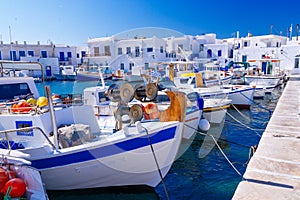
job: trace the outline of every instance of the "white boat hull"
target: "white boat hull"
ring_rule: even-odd
[[[245,78],[246,85],[247,84],[251,86],[263,87],[264,86],[274,86],[274,87],[280,84],[283,77],[281,76],[254,76],[246,75]]]
[[[228,97],[232,102],[230,103],[237,107],[242,108],[248,108],[248,110],[253,102],[254,93],[255,89],[250,87],[246,88],[239,88],[231,90],[230,89],[228,93]]]
[[[256,87],[255,90],[254,94],[254,98],[264,98],[265,95],[273,92],[275,87],[276,86],[259,86],[261,87]]]
[[[203,114],[205,119],[207,119],[210,123],[214,123],[219,124],[222,122],[226,115],[227,111],[227,109],[219,109],[221,110],[205,111]]]
[[[124,139],[117,143],[111,144],[87,146],[78,146],[69,148],[70,153],[62,149],[60,153],[45,155],[44,159],[38,159],[32,158],[31,163],[41,171],[42,178],[46,185],[46,188],[52,190],[65,190],[91,188],[114,186],[145,185],[153,187],[157,186],[161,181],[155,161],[153,153],[151,150],[146,132],[144,137],[134,137],[130,140]],[[166,175],[175,159],[181,141],[183,124],[181,122],[176,129],[176,122],[171,125],[166,124],[167,128],[162,128],[157,132],[149,132],[158,163],[163,176]],[[152,130],[148,126],[147,129]]]

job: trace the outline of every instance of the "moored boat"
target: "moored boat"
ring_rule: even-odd
[[[88,105],[62,104],[53,106],[51,96],[48,101],[44,98],[38,98],[37,105],[24,112],[15,112],[24,109],[19,107],[14,108],[3,105],[0,117],[0,124],[4,131],[9,133],[9,140],[17,144],[18,150],[29,155],[32,166],[38,169],[41,173],[42,179],[45,184],[47,189],[56,190],[65,190],[114,186],[147,185],[153,187],[157,186],[169,170],[176,157],[182,138],[183,121],[185,117],[185,103],[181,102],[176,98],[172,98],[171,106],[162,113],[159,121],[143,122],[138,122],[114,131],[107,129],[100,129],[92,107]],[[180,93],[170,92],[169,95],[174,96],[181,96],[179,99],[184,100],[185,96]],[[170,113],[174,112],[175,107],[177,114],[172,116]],[[49,87],[46,93],[50,96]],[[0,85],[6,84],[0,80]]]

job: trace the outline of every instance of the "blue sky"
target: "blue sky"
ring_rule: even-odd
[[[281,34],[286,35],[287,28],[293,23],[293,32],[294,36],[296,30],[295,25],[300,22],[300,15],[298,11],[300,6],[300,1],[294,0],[287,0],[279,2],[272,0],[253,0],[249,1],[227,0],[173,0],[171,1],[161,0],[55,0],[0,0],[1,9],[0,16],[0,38],[6,43],[10,42],[9,26],[10,28],[12,41],[35,43],[39,40],[43,45],[51,40],[55,43],[74,45],[85,45],[87,41],[88,37],[94,38],[114,35],[127,30],[146,27],[157,27],[171,29],[185,34],[194,35],[199,35],[205,33],[216,33],[218,38],[228,38],[234,36],[235,31],[239,31],[241,36],[246,36],[249,31],[254,35],[262,35],[270,33],[270,25],[273,24],[273,34]]]

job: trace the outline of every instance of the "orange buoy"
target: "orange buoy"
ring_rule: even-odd
[[[11,187],[11,192],[9,194],[10,197],[19,197],[23,196],[26,191],[26,185],[24,180],[20,178],[14,178],[8,181],[7,181],[2,191],[5,195],[7,192],[9,187]]]
[[[10,178],[15,178],[15,173],[12,171],[6,170],[1,167],[0,168],[0,191],[1,191],[7,182],[7,180],[8,182]]]
[[[0,190],[2,190],[2,189],[6,183],[9,179],[8,175],[5,170],[1,167],[0,168]]]
[[[18,104],[14,104],[12,105],[12,109],[11,109],[13,113],[28,113],[30,112],[32,108],[30,104],[25,101],[21,101],[23,102],[19,102]]]

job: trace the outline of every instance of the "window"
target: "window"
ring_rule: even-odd
[[[247,55],[242,55],[242,62],[246,62],[247,60]]]
[[[145,63],[145,68],[146,70],[149,69],[149,63]]]
[[[122,48],[118,48],[118,55],[122,55],[123,53],[122,52]]]
[[[99,47],[94,47],[94,56],[100,56]]]
[[[82,57],[86,57],[86,51],[81,51],[81,55]]]
[[[10,84],[0,85],[0,92],[1,96],[0,97],[0,101],[2,101],[14,99],[19,96],[22,95],[26,95],[30,93],[31,93],[29,86],[28,87],[27,83],[12,83],[14,84]]]
[[[233,52],[234,52],[232,48],[229,53],[229,58],[233,58]]]
[[[59,52],[59,61],[64,61],[65,60],[64,57],[64,52]]]
[[[200,52],[204,50],[204,44],[200,44],[199,50]]]
[[[124,70],[125,66],[124,67],[124,63],[121,63],[120,65],[120,69],[123,70]]]
[[[160,53],[163,53],[164,51],[163,46],[160,46]]]
[[[134,63],[129,63],[129,70],[131,71],[134,65]]]
[[[19,56],[21,57],[25,57],[25,51],[19,51]]]
[[[28,51],[28,55],[33,57],[34,55],[34,51]]]
[[[213,50],[209,49],[207,51],[207,58],[212,58],[212,51]]]
[[[219,57],[222,56],[222,50],[218,50],[218,55]]]
[[[147,50],[147,52],[153,52],[153,47],[148,47]]]
[[[244,42],[244,47],[247,47],[248,46],[248,42]]]
[[[295,64],[294,68],[299,68],[299,58],[295,58]]]
[[[140,48],[139,47],[135,47],[135,56],[138,57],[140,56]]]
[[[126,47],[126,54],[131,54],[131,47]]]
[[[67,52],[67,56],[68,58],[72,58],[72,52]]]
[[[294,68],[297,69],[299,68],[299,61],[300,55],[296,55],[295,58],[295,63]]]
[[[104,55],[107,56],[111,56],[110,47],[111,46],[104,46]]]
[[[47,58],[47,51],[41,51],[41,57],[43,58]]]
[[[16,55],[16,51],[10,51],[10,60],[15,61],[17,60]]]
[[[0,50],[0,60],[2,60],[2,55]]]
[[[110,101],[110,100],[104,92],[100,92],[98,93],[99,103],[101,103],[105,102]]]

